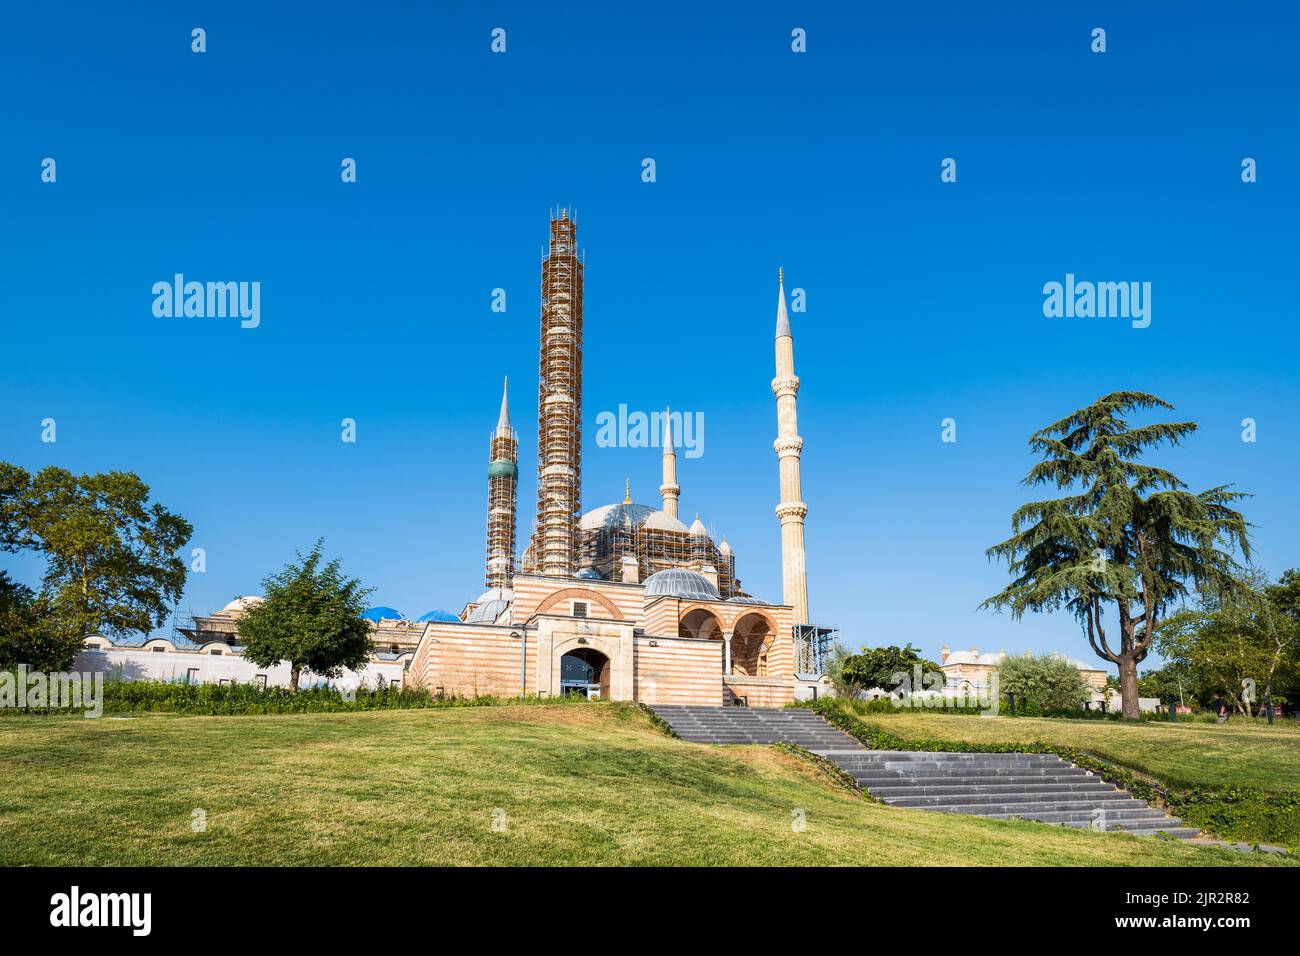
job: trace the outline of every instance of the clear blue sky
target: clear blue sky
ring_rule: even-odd
[[[1160,457],[1197,488],[1230,481],[1247,491],[1259,563],[1275,574],[1297,563],[1296,253],[1299,16],[1295,4],[922,4],[833,6],[775,3],[455,7],[377,2],[274,9],[264,3],[14,6],[0,35],[4,146],[0,153],[1,457],[25,466],[136,470],[163,503],[191,519],[209,568],[191,579],[182,607],[205,613],[244,593],[319,536],[384,602],[412,615],[472,599],[482,588],[487,440],[504,375],[510,375],[521,442],[521,543],[533,514],[539,264],[551,205],[573,206],[587,253],[584,506],[619,500],[627,476],[639,501],[655,501],[657,450],[595,448],[595,414],[620,405],[705,412],[705,456],[679,462],[683,509],[729,537],[748,590],[779,599],[772,335],[777,264],[809,301],[795,325],[812,614],[852,645],[890,643],[1090,654],[1076,624],[1064,614],[1020,622],[974,609],[1007,578],[982,552],[1007,534],[1034,429],[1114,388],[1156,391],[1202,427],[1185,448]],[[1153,324],[1140,331],[1119,320],[1044,319],[1041,286],[1065,276],[1153,283]],[[179,272],[195,279],[261,281],[261,328],[244,331],[232,320],[154,318],[150,286]],[[5,555],[5,565],[33,583],[39,568]],[[491,28],[507,29],[507,54],[489,53]],[[341,158],[356,157],[359,182],[340,183]],[[343,417],[358,420],[356,445],[338,440]],[[1108,52],[1090,53],[1090,30],[1106,28]],[[958,160],[958,182],[940,183],[942,158]],[[942,418],[958,420],[958,442],[940,443]],[[194,26],[206,28],[208,53],[189,52]],[[1245,156],[1258,160],[1259,183],[1240,182]],[[807,29],[807,54],[790,52],[792,28]],[[1242,417],[1258,420],[1258,442],[1240,441]],[[40,443],[44,417],[57,419],[58,443]],[[45,156],[57,159],[58,183],[40,183]],[[508,312],[489,311],[493,288],[508,290]],[[656,159],[658,182],[641,182],[642,158]]]

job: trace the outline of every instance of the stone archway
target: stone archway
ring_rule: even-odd
[[[732,673],[753,677],[768,677],[768,653],[774,642],[775,632],[771,621],[767,616],[757,612],[750,612],[739,617],[735,623],[731,640]]]
[[[678,628],[678,637],[719,640],[724,639],[724,629],[721,621],[717,615],[710,610],[702,607],[695,607],[680,618]]]
[[[560,657],[560,692],[562,696],[578,695],[606,699],[610,695],[612,667],[609,657],[593,647],[583,646],[571,649]]]

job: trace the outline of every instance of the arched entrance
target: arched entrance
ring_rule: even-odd
[[[608,698],[610,690],[610,662],[607,656],[593,648],[581,647],[563,655],[560,662],[560,690],[562,696],[579,695],[592,699]]]
[[[753,677],[768,677],[768,652],[773,643],[774,633],[768,621],[764,616],[752,613],[743,616],[735,624],[732,639],[732,663],[733,673]]]
[[[721,640],[723,636],[722,626],[716,615],[703,608],[695,608],[682,617],[679,622],[679,637]]]

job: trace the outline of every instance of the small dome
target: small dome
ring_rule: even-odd
[[[473,603],[478,604],[483,604],[495,600],[499,600],[508,602],[513,599],[513,593],[511,589],[503,588],[492,588],[481,594]]]
[[[436,609],[425,613],[418,618],[416,622],[460,622],[459,616],[448,611],[440,609]]]
[[[510,606],[510,602],[496,598],[479,605],[467,616],[466,623],[494,623]]]
[[[692,535],[701,536],[707,536],[707,530],[697,515],[689,530]]]
[[[646,517],[642,526],[647,529],[672,531],[682,533],[688,533],[688,527],[677,519],[660,510],[656,510]]]
[[[581,568],[575,575],[576,578],[591,580],[604,580],[603,576],[594,568]]]
[[[362,617],[373,622],[379,622],[385,620],[400,620],[404,619],[404,615],[395,609],[385,606],[377,606],[369,608],[362,613]]]
[[[670,568],[651,575],[644,582],[646,596],[659,596],[664,595],[703,600],[720,601],[720,596],[715,586],[701,574],[684,568]]]
[[[749,596],[742,596],[738,595],[727,599],[728,603],[744,604],[749,605],[767,605],[768,602]]]
[[[264,603],[264,598],[256,596],[249,596],[245,597],[239,597],[230,602],[222,609],[222,613],[227,613],[232,612],[241,613],[259,604]]]

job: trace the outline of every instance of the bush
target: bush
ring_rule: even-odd
[[[1075,666],[1066,658],[1057,656],[1037,657],[1028,654],[1004,658],[999,668],[1000,693],[1015,694],[1017,698],[1017,712],[1021,710],[1021,699],[1043,710],[1082,710],[1083,703],[1090,698],[1090,689]]]

